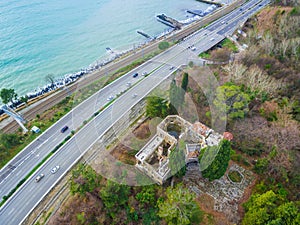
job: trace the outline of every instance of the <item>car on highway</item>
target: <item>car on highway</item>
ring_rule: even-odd
[[[137,94],[135,92],[132,96],[133,98],[137,97]]]
[[[67,129],[68,131],[68,126],[64,126],[61,130],[61,133],[64,133]]]
[[[51,173],[54,174],[57,172],[60,167],[59,166],[58,164],[57,166],[56,166],[51,169]]]
[[[35,180],[36,183],[40,181],[44,176],[44,174],[42,173],[36,177]]]
[[[133,75],[133,79],[134,78],[138,76],[138,73],[134,73]]]
[[[142,75],[143,76],[147,76],[149,74],[147,72],[143,72]]]
[[[176,67],[173,66],[172,65],[169,69],[170,70],[172,70]]]
[[[210,41],[213,41],[214,39],[215,38],[211,38]]]
[[[194,47],[191,47],[191,50],[194,51],[196,50],[196,47],[192,46]]]
[[[107,101],[111,101],[115,98],[113,96],[109,96],[107,99]]]

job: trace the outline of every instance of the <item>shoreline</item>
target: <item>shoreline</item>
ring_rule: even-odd
[[[54,94],[58,91],[63,89],[72,84],[76,83],[82,77],[86,75],[91,74],[104,67],[111,63],[115,63],[119,60],[131,54],[133,54],[137,51],[142,49],[154,43],[155,41],[167,38],[170,35],[176,30],[172,28],[166,28],[166,29],[152,38],[148,39],[143,42],[139,43],[135,46],[124,50],[119,52],[117,51],[113,51],[112,56],[105,58],[102,60],[97,60],[86,67],[82,68],[78,71],[73,73],[67,74],[55,79],[53,83],[46,84],[42,87],[38,87],[33,91],[27,93],[27,94],[20,96],[15,100],[5,104],[16,111],[19,111],[27,108],[31,105],[46,98],[47,97]],[[182,28],[184,28],[189,25],[204,18],[209,15],[221,7],[218,7],[202,17],[195,15],[189,17],[188,19],[179,21],[184,24]],[[9,117],[4,112],[1,108],[4,104],[0,105],[0,123]],[[26,103],[22,102],[20,98],[28,96],[28,102]],[[206,8],[208,9],[214,4],[211,4]]]

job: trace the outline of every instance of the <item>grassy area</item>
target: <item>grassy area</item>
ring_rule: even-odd
[[[210,53],[206,52],[202,52],[204,53],[200,53],[199,56],[200,58],[204,58],[208,59],[212,57],[211,56]]]
[[[240,173],[237,171],[230,171],[228,174],[229,177],[231,181],[239,183],[242,181],[242,177]]]
[[[238,48],[237,47],[232,41],[227,38],[225,38],[221,43],[222,47],[226,47],[227,48],[235,53],[238,52]]]

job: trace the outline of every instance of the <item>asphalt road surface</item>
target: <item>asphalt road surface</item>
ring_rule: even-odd
[[[29,179],[23,185],[0,209],[0,224],[20,224],[39,202],[68,170],[105,131],[121,116],[173,72],[175,68],[183,64],[187,64],[191,59],[200,53],[207,50],[233,32],[237,25],[259,9],[269,2],[263,0],[260,7],[256,1],[249,1],[246,5],[242,6],[242,10],[238,9],[224,17],[213,23],[205,29],[199,31],[181,43],[173,47],[127,74],[103,89],[84,102],[81,107],[75,109],[59,121],[46,131],[45,139],[41,135],[38,140],[27,147],[32,149],[29,154],[20,155],[18,162],[13,164],[18,168],[14,168],[12,172],[1,181],[1,185],[0,196],[6,194],[33,168],[36,163],[42,159],[76,127],[82,124],[84,120],[107,103],[110,96],[115,97],[119,93],[125,90],[128,90],[113,102],[114,103],[103,111],[83,128],[58,151]],[[38,183],[33,182],[35,178],[39,173],[44,173],[45,177]],[[61,167],[55,174],[51,174],[50,170],[57,165]],[[65,133],[61,133],[60,129],[66,125],[70,128]],[[144,72],[152,72],[150,76],[144,78],[140,75]],[[188,46],[194,45],[197,49],[193,52]],[[139,73],[138,78],[133,78],[131,74]],[[138,81],[140,81],[129,89],[128,82],[132,85]],[[170,66],[174,66],[174,69],[170,70]],[[134,93],[138,96],[133,97]],[[227,22],[222,23],[225,19]]]

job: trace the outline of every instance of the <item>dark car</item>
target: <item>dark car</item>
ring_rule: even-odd
[[[138,73],[134,73],[133,76],[134,78],[138,76]]]
[[[64,133],[68,128],[68,126],[64,126],[61,130],[61,133]]]

